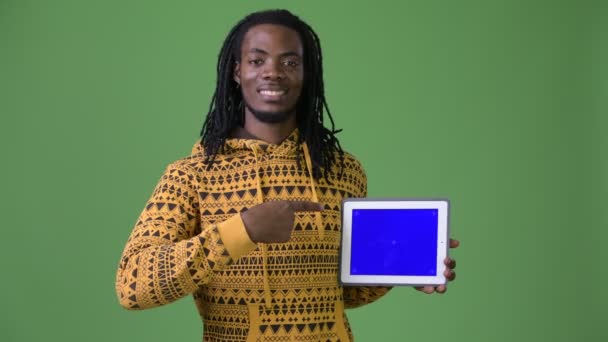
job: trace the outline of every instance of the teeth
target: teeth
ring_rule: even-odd
[[[282,95],[286,92],[284,91],[278,91],[266,90],[262,90],[261,89],[260,94],[268,96],[277,96]]]

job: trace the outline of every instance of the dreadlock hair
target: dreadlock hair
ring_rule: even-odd
[[[322,66],[322,55],[319,38],[312,28],[298,17],[286,10],[267,10],[249,14],[233,27],[226,38],[218,56],[216,89],[212,97],[208,113],[201,131],[201,144],[204,148],[209,170],[218,152],[223,154],[225,142],[229,135],[237,126],[244,127],[244,109],[242,93],[233,78],[234,67],[241,58],[241,46],[244,36],[251,27],[261,24],[275,24],[285,26],[297,32],[302,42],[304,54],[303,58],[304,78],[303,88],[296,107],[296,121],[300,134],[297,141],[298,145],[305,141],[310,149],[313,177],[317,180],[322,177],[327,179],[327,172],[331,172],[336,152],[338,156],[341,178],[344,167],[344,153],[336,136],[341,130],[337,130],[325,99]],[[323,126],[323,112],[325,108],[332,125],[331,131]],[[301,153],[299,148],[297,152],[298,166],[301,170]]]

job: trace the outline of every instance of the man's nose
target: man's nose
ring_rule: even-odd
[[[285,76],[283,71],[279,62],[268,61],[270,62],[266,63],[265,67],[263,71],[263,78],[266,80],[279,80],[284,79]]]

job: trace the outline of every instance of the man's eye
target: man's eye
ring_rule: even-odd
[[[292,60],[289,60],[284,62],[284,65],[292,67],[295,67],[299,65],[300,64],[296,61]]]
[[[249,64],[255,65],[258,66],[256,65],[261,65],[263,62],[263,60],[259,59],[254,59],[249,61]]]

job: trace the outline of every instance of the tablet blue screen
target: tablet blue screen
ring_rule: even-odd
[[[415,276],[436,276],[438,220],[438,209],[352,209],[352,218],[351,275],[392,275]]]

